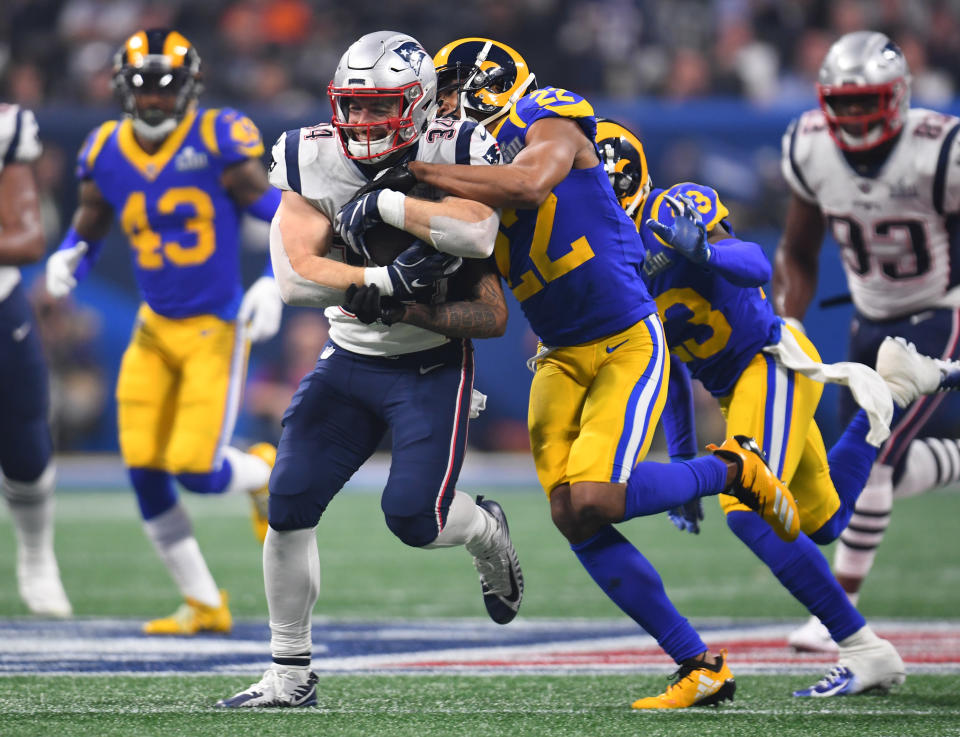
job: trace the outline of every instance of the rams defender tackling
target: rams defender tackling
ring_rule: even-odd
[[[113,84],[125,112],[124,120],[105,122],[91,133],[78,155],[79,205],[60,249],[47,260],[47,289],[54,297],[68,294],[92,265],[116,215],[129,241],[134,271],[143,300],[129,346],[124,354],[117,385],[119,444],[140,507],[145,530],[186,601],[172,616],[148,622],[143,629],[150,634],[193,634],[199,631],[229,632],[232,621],[225,593],[218,589],[200,551],[185,510],[174,488],[174,479],[190,491],[215,494],[239,491],[253,495],[255,530],[262,540],[266,526],[266,485],[273,458],[273,447],[263,444],[245,453],[229,446],[244,382],[249,342],[270,338],[279,328],[282,303],[270,269],[245,292],[241,288],[238,256],[240,219],[244,212],[269,222],[280,198],[270,186],[259,158],[264,151],[259,132],[249,119],[235,110],[199,108],[200,60],[197,50],[176,30],[147,30],[132,35],[115,56]]]

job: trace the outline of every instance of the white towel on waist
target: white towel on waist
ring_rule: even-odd
[[[784,325],[781,331],[781,339],[779,343],[765,347],[764,352],[771,354],[785,367],[821,383],[833,383],[848,386],[859,406],[866,411],[871,428],[865,440],[873,446],[878,447],[889,437],[893,411],[893,399],[887,384],[877,372],[865,365],[853,362],[841,362],[830,364],[816,362],[805,353],[788,327]]]

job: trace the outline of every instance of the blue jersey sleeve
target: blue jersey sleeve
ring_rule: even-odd
[[[77,157],[76,174],[77,180],[92,179],[96,162],[104,144],[117,127],[117,121],[108,121],[95,128],[89,133],[79,151]]]
[[[252,120],[241,112],[230,108],[204,110],[201,126],[203,141],[209,151],[226,166],[252,158],[258,158],[264,154],[264,146],[260,132]]]
[[[535,91],[522,98],[510,112],[507,120],[523,130],[524,138],[527,129],[536,121],[545,118],[554,117],[571,119],[577,122],[591,141],[595,140],[597,127],[594,110],[588,101],[575,93],[559,88],[548,87]]]
[[[661,419],[667,444],[668,452],[671,458],[697,456],[694,404],[692,382],[687,368],[682,362],[674,360],[671,364],[668,386],[668,393]]]

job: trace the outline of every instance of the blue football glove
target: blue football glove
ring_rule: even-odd
[[[462,264],[462,258],[443,253],[419,240],[403,252],[390,264],[386,267],[393,289],[393,297],[401,301],[413,301],[422,289],[456,272]]]
[[[667,512],[669,520],[681,531],[686,531],[692,534],[699,534],[700,530],[699,522],[704,519],[701,500],[698,498],[672,509]],[[681,455],[670,456],[671,464],[695,459],[695,455]]]
[[[664,241],[692,262],[702,265],[709,260],[711,252],[702,218],[694,203],[684,195],[674,197],[664,194],[663,198],[671,207],[675,214],[674,224],[670,226],[651,218],[646,220],[646,226]]]
[[[365,194],[348,202],[339,209],[334,221],[334,228],[344,242],[356,253],[372,261],[371,255],[366,248],[365,235],[368,230],[383,222],[378,203],[378,199],[384,190],[380,189]]]

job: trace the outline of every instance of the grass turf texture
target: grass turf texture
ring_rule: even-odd
[[[17,677],[0,680],[0,731],[9,736],[79,735],[152,737],[170,735],[252,737],[305,734],[332,737],[350,735],[508,737],[542,736],[562,737],[642,735],[649,737],[770,736],[829,735],[833,737],[893,736],[944,737],[960,734],[960,713],[955,680],[933,676],[913,676],[896,694],[810,701],[789,698],[790,690],[807,684],[807,679],[796,676],[741,676],[736,700],[720,707],[655,713],[635,713],[627,706],[632,698],[662,689],[663,678],[621,676],[411,677],[350,676],[322,678],[319,685],[320,706],[316,709],[239,711],[226,712],[211,708],[212,699],[248,685],[244,679],[215,677],[119,678]]]
[[[960,735],[960,676],[912,675],[896,694],[816,701],[791,699],[790,692],[815,680],[812,676],[739,676],[736,702],[718,708],[666,713],[634,713],[627,707],[634,698],[663,691],[665,678],[646,676],[347,676],[321,678],[319,710],[225,713],[210,708],[214,701],[249,685],[251,677],[0,677],[0,736],[139,735],[356,735],[448,735],[525,737],[529,735],[697,735],[837,735]],[[318,532],[324,582],[315,614],[343,618],[483,616],[478,583],[463,550],[422,551],[405,548],[384,527],[376,494],[345,493],[333,503]],[[153,617],[174,610],[179,597],[142,532],[132,493],[63,493],[58,500],[57,547],[65,582],[78,615]],[[716,504],[706,499],[707,519],[700,537],[678,533],[664,517],[633,521],[620,527],[657,565],[676,604],[688,617],[803,617],[803,609],[781,589],[767,569],[726,529]],[[960,605],[960,570],[954,529],[960,516],[960,494],[940,493],[897,502],[891,527],[860,602],[867,616],[956,618]],[[622,617],[589,580],[550,523],[543,495],[529,491],[491,493],[506,509],[528,583],[522,617]],[[258,545],[252,540],[245,499],[185,496],[202,548],[219,583],[230,591],[234,616],[266,619]],[[6,516],[0,518],[0,538],[9,542],[0,562],[0,617],[19,616],[25,612],[15,592],[12,530]]]
[[[323,578],[316,615],[359,618],[485,616],[471,559],[462,549],[421,550],[404,547],[385,527],[376,493],[346,492],[335,500],[317,529]],[[56,546],[66,588],[77,615],[153,617],[170,613],[179,603],[178,593],[142,531],[133,494],[74,492],[58,497]],[[677,531],[664,516],[635,520],[618,526],[656,565],[675,604],[687,617],[805,617],[805,611],[776,581],[768,569],[726,528],[716,502],[706,498],[703,531],[698,537]],[[897,502],[888,533],[860,599],[860,607],[868,617],[957,617],[960,610],[960,556],[957,549],[956,522],[960,517],[960,494],[940,492]],[[504,505],[527,585],[521,617],[623,617],[593,584],[550,521],[544,496],[532,491],[498,491],[490,495]],[[201,547],[218,584],[229,591],[234,617],[267,618],[261,571],[261,550],[251,533],[246,499],[185,496]],[[8,516],[0,516],[0,540],[7,540],[7,551],[0,558],[0,616],[25,615],[14,584],[13,535]]]

